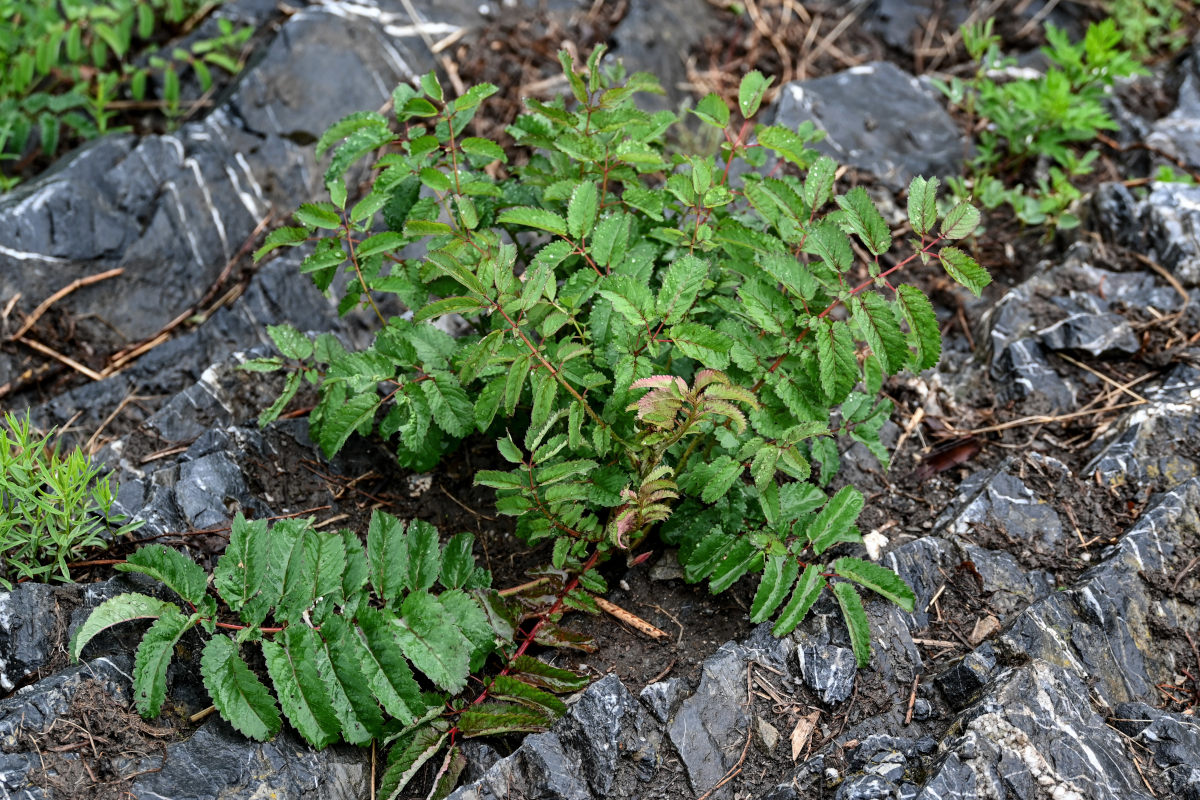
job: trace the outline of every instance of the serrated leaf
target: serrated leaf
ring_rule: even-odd
[[[697,103],[696,107],[691,112],[707,124],[720,129],[727,127],[730,119],[730,111],[724,100],[716,93],[709,93]]]
[[[380,114],[372,111],[361,111],[349,114],[332,125],[324,132],[315,145],[315,153],[319,157],[331,146],[336,142],[348,136],[355,131],[366,127],[387,128],[387,119]]]
[[[810,157],[816,154],[805,148],[805,139],[794,131],[781,126],[772,126],[764,127],[760,126],[756,132],[758,143],[775,152],[781,157],[803,169],[808,167]]]
[[[590,233],[595,223],[598,204],[598,194],[595,184],[589,181],[578,183],[569,200],[567,217],[568,229],[573,238],[580,239]]]
[[[864,499],[862,494],[852,486],[846,486],[841,489],[809,524],[807,528],[807,535],[813,546],[814,552],[818,555],[838,541],[852,528],[864,506]]]
[[[649,287],[627,275],[613,274],[605,277],[599,293],[611,302],[615,310],[634,326],[643,326],[649,324],[653,315],[654,302]]]
[[[478,137],[466,137],[459,142],[459,146],[466,154],[493,161],[499,160],[506,163],[507,158],[503,149],[493,141]]]
[[[274,250],[280,247],[293,247],[306,242],[310,233],[305,228],[295,227],[281,227],[270,232],[264,240],[263,245],[255,251],[253,258],[255,263]]]
[[[459,732],[465,738],[520,732],[538,732],[548,729],[553,722],[553,716],[546,711],[532,709],[518,704],[488,702],[478,706],[473,706],[460,715],[458,723]]]
[[[737,540],[734,545],[727,553],[724,559],[712,573],[710,581],[710,593],[717,594],[724,591],[730,587],[740,578],[748,572],[756,570],[762,564],[762,554],[748,539],[743,537]]]
[[[305,740],[317,748],[322,748],[339,738],[340,725],[318,672],[315,657],[316,648],[314,634],[311,628],[303,624],[288,626],[277,635],[279,641],[262,640],[262,648],[268,672],[275,687],[280,704],[288,719]]]
[[[526,310],[531,308],[544,297],[553,301],[557,289],[555,275],[555,269],[575,250],[569,241],[557,240],[546,245],[534,256],[522,277],[523,283],[519,308]]]
[[[449,314],[458,314],[463,315],[477,312],[486,307],[485,303],[476,298],[461,296],[449,297],[430,303],[422,308],[413,317],[414,322],[419,323]]]
[[[866,192],[865,188],[858,186],[846,194],[836,198],[836,202],[846,213],[845,219],[851,228],[873,254],[881,255],[889,251],[892,241],[891,232],[886,222]]]
[[[793,631],[803,620],[827,584],[816,564],[809,564],[797,583],[787,604],[781,612],[772,629],[773,636],[781,637]]]
[[[455,111],[462,111],[477,107],[484,100],[493,95],[499,90],[496,85],[489,83],[481,83],[470,87],[458,98],[453,103]]]
[[[371,692],[389,714],[404,724],[409,724],[424,707],[419,686],[416,682],[399,645],[394,624],[395,615],[370,607],[363,607],[359,612],[357,619],[362,635],[362,639],[352,631],[342,641],[343,645],[353,652],[356,662],[361,665]]]
[[[907,323],[910,330],[909,339],[915,347],[915,356],[912,360],[912,369],[918,372],[935,366],[940,358],[942,345],[939,326],[932,304],[921,290],[911,285],[903,284],[897,287],[896,303]]]
[[[849,269],[853,262],[853,252],[849,238],[843,231],[831,222],[823,221],[814,225],[809,229],[803,245],[803,252],[819,256],[829,268],[837,272],[844,272]]]
[[[797,560],[789,554],[772,556],[766,560],[761,578],[752,603],[750,622],[761,623],[772,615],[792,588],[799,572],[799,566]]]
[[[937,220],[937,196],[939,185],[939,181],[936,177],[928,180],[917,175],[911,181],[908,193],[907,204],[908,218],[914,233],[923,237],[931,231]]]
[[[699,542],[683,564],[685,580],[690,583],[694,583],[707,577],[714,571],[737,541],[734,537],[718,529],[709,533]]]
[[[948,239],[961,239],[973,234],[980,221],[980,213],[978,209],[966,202],[960,202],[947,213],[941,225],[941,235]]]
[[[373,390],[351,396],[344,404],[327,411],[322,420],[317,436],[318,443],[327,458],[331,458],[338,452],[353,433],[373,421],[376,412],[383,400]]]
[[[991,281],[991,276],[976,261],[963,251],[955,247],[946,247],[939,251],[938,257],[947,273],[957,282],[964,286],[978,297],[982,291]]]
[[[684,322],[673,326],[667,331],[667,335],[684,355],[699,362],[705,367],[720,370],[728,366],[730,352],[734,342],[723,333],[714,330],[705,324],[696,322]]]
[[[444,727],[424,726],[417,729],[403,747],[397,746],[388,755],[388,766],[381,780],[379,795],[380,800],[398,800],[402,792],[430,758],[440,751],[448,736]]]
[[[851,584],[840,582],[833,585],[834,594],[839,604],[859,669],[869,666],[871,653],[869,621],[859,595]]]
[[[556,718],[565,713],[567,709],[567,705],[553,695],[529,684],[510,675],[502,675],[494,678],[489,687],[489,696],[496,699],[509,701],[551,714]]]
[[[297,221],[310,228],[337,229],[341,227],[341,219],[336,208],[332,204],[324,203],[305,203],[300,205],[293,215]]]
[[[849,304],[852,316],[862,333],[872,352],[879,360],[885,372],[892,375],[904,367],[910,355],[905,338],[890,304],[879,295],[872,292],[867,292],[851,298]]]
[[[568,235],[568,226],[566,221],[559,215],[547,210],[528,206],[508,208],[497,217],[497,224],[510,224],[547,231],[564,237]]]
[[[437,686],[452,693],[460,691],[465,687],[472,647],[436,598],[424,591],[413,591],[403,601],[401,615],[394,623],[396,637],[407,658]]]
[[[269,576],[278,581],[279,601],[274,615],[282,621],[291,621],[298,619],[310,608],[315,597],[314,579],[320,554],[320,544],[316,534],[307,520],[280,520],[272,529]]]
[[[399,599],[408,575],[408,543],[402,522],[394,516],[380,510],[375,510],[370,518],[367,537],[367,557],[370,579],[378,596],[386,602]]]
[[[226,721],[245,736],[263,742],[274,736],[283,725],[279,711],[267,688],[252,672],[237,652],[237,647],[229,637],[218,634],[208,641],[201,658],[201,674],[204,685],[214,705]]]
[[[590,681],[587,677],[562,668],[554,667],[538,659],[528,655],[522,655],[512,660],[511,674],[518,675],[527,683],[558,693],[579,691],[587,687]]]
[[[858,379],[858,367],[853,341],[845,322],[822,323],[816,334],[818,350],[819,376],[822,388],[832,406],[840,403],[849,393]]]
[[[146,632],[137,649],[134,668],[133,687],[136,706],[142,717],[150,719],[158,716],[165,697],[167,670],[174,653],[174,647],[184,632],[197,622],[199,616],[185,617],[174,604],[165,604],[159,617]]]
[[[229,542],[217,563],[213,575],[215,588],[232,611],[240,611],[259,593],[269,565],[269,540],[266,520],[247,521],[240,511],[232,523]],[[263,619],[247,619],[243,614],[243,621],[249,624],[259,624]]]
[[[906,612],[913,613],[915,596],[912,590],[901,577],[891,570],[871,562],[851,557],[842,557],[834,561],[833,568],[837,574],[877,593],[894,603]]]
[[[207,576],[204,570],[189,557],[178,551],[159,544],[152,544],[143,546],[128,557],[125,563],[115,565],[115,570],[123,572],[139,572],[161,582],[193,606],[200,605],[206,596],[207,584]]]
[[[761,492],[767,483],[773,482],[776,473],[776,469],[780,455],[780,451],[778,447],[771,445],[766,445],[761,447],[756,451],[750,467],[750,471],[756,486]]]
[[[744,118],[749,119],[756,114],[761,104],[765,90],[773,83],[774,77],[766,78],[756,69],[744,75],[740,83],[738,99],[740,112]]]
[[[267,325],[267,332],[281,354],[287,358],[304,359],[312,355],[313,349],[312,341],[308,337],[291,326],[286,325]]]
[[[474,534],[463,532],[451,537],[443,549],[440,583],[448,589],[455,589],[462,588],[469,581],[475,570],[475,559],[473,554]]]
[[[815,211],[825,204],[831,198],[838,164],[832,158],[823,155],[816,160],[808,170],[803,188],[803,197],[806,204]]]
[[[687,254],[672,262],[666,270],[656,303],[657,314],[666,324],[671,325],[682,321],[693,304],[708,274],[708,263],[693,255]]]
[[[356,648],[357,637],[343,617],[333,614],[322,624],[316,654],[316,661],[318,672],[329,694],[331,703],[340,724],[344,738],[351,744],[363,744],[383,734],[383,717],[370,689],[370,685],[360,662],[355,657],[361,647]]]
[[[452,436],[461,437],[466,435],[474,425],[474,407],[458,379],[454,374],[436,369],[428,375],[431,379],[421,383],[422,390],[429,404],[434,420],[441,429]]]
[[[437,529],[425,520],[415,519],[408,524],[405,536],[407,541],[407,573],[405,577],[405,588],[411,591],[429,589],[436,582],[442,567]]]

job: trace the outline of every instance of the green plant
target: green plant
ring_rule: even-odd
[[[720,158],[664,155],[663,139],[675,115],[642,113],[633,103],[634,92],[658,89],[653,77],[600,69],[597,49],[584,77],[561,55],[575,104],[530,102],[509,133],[532,151],[528,162],[498,181],[482,168],[506,157],[496,143],[462,135],[478,106],[496,87],[480,85],[449,101],[432,74],[394,93],[397,134],[382,115],[368,111],[348,116],[321,137],[319,152],[338,143],[325,176],[333,202],[301,205],[296,226],[272,231],[258,257],[283,245],[315,244],[300,268],[325,289],[344,263],[352,276],[339,307],[374,306],[372,292],[395,292],[415,315],[384,320],[371,348],[349,353],[330,335],[311,340],[287,326],[269,329],[282,355],[247,364],[250,370],[288,369],[285,391],[260,421],[276,418],[304,379],[320,385],[320,400],[309,416],[312,433],[327,454],[336,453],[354,432],[380,431],[404,466],[427,470],[474,430],[492,435],[512,470],[481,470],[476,481],[497,489],[499,512],[517,517],[517,533],[530,543],[552,540],[552,564],[595,594],[607,589],[592,567],[615,552],[634,550],[657,524],[667,521],[689,579],[723,591],[748,572],[762,572],[752,619],[767,620],[783,604],[774,629],[781,635],[797,625],[825,586],[833,585],[861,665],[869,659],[869,628],[854,582],[911,609],[913,593],[888,569],[847,556],[823,562],[829,548],[861,539],[855,524],[864,497],[850,486],[829,498],[809,481],[814,460],[824,485],[838,469],[837,433],[863,443],[885,461],[878,434],[892,407],[878,397],[885,374],[935,365],[941,349],[934,309],[918,288],[889,282],[899,271],[932,261],[977,293],[990,278],[964,251],[945,243],[971,234],[980,218],[975,208],[960,203],[937,225],[937,180],[914,179],[909,193],[910,255],[893,259],[891,230],[862,187],[835,193],[835,162],[806,148],[816,132],[750,124],[769,82],[755,71],[743,80],[738,111],[747,121],[730,128],[732,112],[715,94],[703,99],[693,113],[726,135]],[[349,207],[344,175],[353,163],[383,147],[368,194]],[[429,322],[452,313],[465,317],[471,334],[455,339]],[[733,170],[736,159],[761,168],[770,150],[780,161],[770,177]],[[700,530],[673,514],[682,502],[692,520],[708,513],[713,524]],[[401,251],[421,241],[425,257],[406,258]],[[587,595],[574,594],[567,603],[588,609]],[[802,180],[779,170],[785,163],[806,173]],[[371,234],[379,211],[388,229]]]
[[[234,74],[239,70],[238,53],[253,32],[248,26],[236,30],[229,20],[218,20],[218,35],[192,44],[191,49],[173,48],[168,56],[152,53],[166,28],[184,25],[216,4],[202,0],[59,0],[53,4],[41,0],[0,0],[0,162],[17,162],[0,175],[0,191],[18,184],[21,166],[38,155],[50,159],[64,146],[122,128],[112,126],[120,107],[146,105],[174,117],[180,113],[180,73],[190,68],[206,92],[212,85],[212,67]],[[155,74],[163,80],[161,102],[146,102],[148,81]]]
[[[1107,9],[1108,16],[1118,22],[1126,45],[1135,57],[1144,61],[1161,52],[1173,52],[1187,44],[1187,33],[1183,28],[1183,12],[1176,0],[1112,0]],[[1189,0],[1194,7],[1197,0]]]
[[[165,700],[167,671],[181,637],[194,630],[207,638],[200,659],[202,680],[218,713],[240,732],[261,741],[279,732],[285,716],[306,740],[319,749],[340,739],[353,744],[394,743],[380,796],[393,799],[429,758],[446,748],[433,797],[448,795],[465,763],[457,747],[461,739],[512,731],[537,731],[548,727],[566,708],[554,693],[580,689],[587,680],[523,654],[539,627],[532,629],[521,648],[512,647],[516,622],[505,600],[490,587],[491,575],[474,563],[472,534],[460,533],[440,545],[437,530],[420,520],[406,524],[378,510],[371,517],[365,548],[354,532],[317,532],[311,520],[247,521],[239,514],[232,524],[229,544],[213,572],[211,583],[223,605],[210,593],[207,573],[187,556],[160,545],[144,546],[116,569],[145,574],[168,586],[183,601],[182,605],[135,593],[120,594],[99,605],[76,631],[68,648],[77,660],[88,642],[105,629],[134,620],[153,620],[136,652],[133,683],[136,709],[147,718],[158,716]],[[506,666],[469,702],[456,699],[491,654],[499,650]],[[248,665],[241,652],[254,644],[261,652],[273,693]]]
[[[1090,25],[1083,41],[1072,45],[1065,31],[1048,24],[1045,32],[1050,45],[1042,49],[1050,64],[1043,75],[998,81],[992,75],[1016,65],[1015,60],[1001,56],[993,19],[962,27],[963,42],[971,59],[979,64],[975,75],[969,80],[954,78],[948,83],[934,81],[953,103],[961,107],[971,119],[982,118],[987,122],[979,134],[970,178],[948,182],[957,198],[972,196],[988,209],[1008,203],[1023,224],[1073,228],[1079,220],[1066,209],[1080,194],[1071,180],[1089,174],[1099,153],[1092,149],[1080,155],[1076,147],[1094,141],[1099,132],[1118,128],[1104,104],[1107,93],[1117,79],[1145,72],[1132,55],[1120,49],[1122,34],[1112,19]],[[1012,181],[1029,167],[1046,169],[1033,188]]]
[[[121,522],[124,518],[110,514],[114,498],[109,476],[100,477],[101,469],[92,465],[78,447],[62,458],[57,447],[50,448],[50,436],[38,438],[29,423],[8,412],[0,429],[0,554],[6,575],[0,578],[0,586],[10,591],[14,580],[48,581],[55,578],[70,582],[69,562],[78,558],[86,549],[103,545],[108,522]],[[116,537],[138,528],[141,523],[130,523],[113,532]]]

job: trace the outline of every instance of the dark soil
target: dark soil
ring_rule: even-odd
[[[76,691],[67,712],[54,720],[49,727],[41,731],[22,730],[14,745],[17,751],[33,751],[40,760],[40,779],[37,783],[53,792],[52,796],[66,800],[122,800],[127,797],[131,782],[137,775],[160,770],[169,743],[182,737],[166,715],[154,725],[146,722],[134,711],[115,699],[95,680],[86,680]]]

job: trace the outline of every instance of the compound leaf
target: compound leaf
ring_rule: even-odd
[[[533,709],[519,704],[487,702],[479,706],[473,706],[459,716],[458,726],[460,734],[465,738],[516,732],[539,732],[547,729],[554,721],[553,716],[546,711]]]
[[[361,664],[355,657],[358,650],[354,648],[352,637],[357,638],[345,619],[338,615],[331,615],[322,624],[315,654],[317,670],[324,684],[346,741],[352,744],[363,744],[383,734],[383,717],[370,689],[370,685]]]

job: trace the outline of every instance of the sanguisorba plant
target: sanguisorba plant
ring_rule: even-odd
[[[285,326],[270,331],[283,357],[258,360],[250,369],[289,371],[283,394],[261,419],[275,419],[305,379],[319,384],[320,400],[308,418],[315,438],[330,456],[353,434],[375,431],[394,444],[401,465],[427,471],[473,431],[492,435],[512,469],[479,471],[476,481],[496,489],[499,512],[517,517],[517,531],[528,543],[553,539],[552,564],[597,594],[607,587],[592,567],[618,550],[635,549],[657,524],[678,548],[687,578],[721,592],[746,573],[761,573],[751,619],[775,619],[777,635],[795,628],[827,585],[841,605],[860,665],[869,662],[869,627],[855,583],[911,610],[914,596],[898,575],[850,555],[826,559],[836,544],[861,540],[855,524],[864,496],[848,485],[829,498],[822,489],[837,471],[839,435],[861,442],[886,461],[879,434],[892,405],[880,396],[884,375],[935,365],[941,346],[934,310],[919,288],[895,282],[901,273],[935,263],[977,294],[990,277],[966,252],[947,243],[973,233],[979,212],[960,203],[938,223],[937,180],[914,179],[908,193],[909,253],[893,254],[893,232],[863,187],[835,191],[835,162],[808,149],[817,132],[751,124],[769,80],[751,72],[741,84],[737,125],[724,101],[711,94],[693,112],[726,135],[718,157],[669,155],[664,142],[675,115],[639,111],[632,95],[659,89],[654,77],[602,68],[596,50],[582,75],[565,53],[561,56],[573,98],[531,102],[508,132],[529,151],[528,162],[505,168],[506,154],[492,141],[463,135],[478,106],[496,87],[483,84],[449,100],[432,74],[394,91],[395,123],[375,112],[353,113],[320,139],[319,152],[336,145],[325,177],[332,201],[301,205],[294,226],[272,232],[258,257],[284,245],[313,245],[300,268],[326,290],[343,265],[351,275],[339,307],[374,306],[373,293],[396,293],[413,314],[384,319],[371,347],[349,353],[330,334],[311,339]],[[378,150],[366,195],[348,206],[345,176],[353,164]],[[450,314],[465,318],[470,332],[456,338],[431,323]],[[575,592],[566,601],[587,608],[587,597]]]

